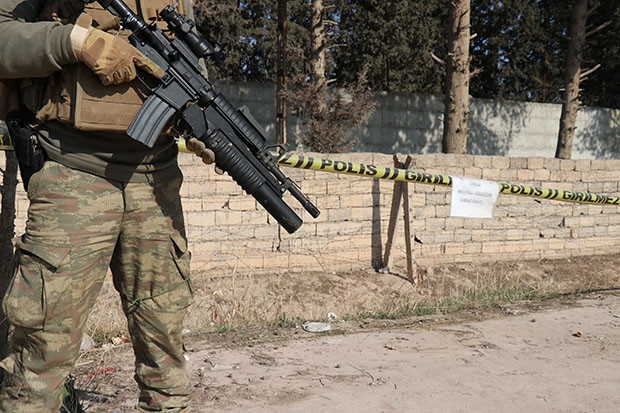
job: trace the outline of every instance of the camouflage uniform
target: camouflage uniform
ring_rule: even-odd
[[[80,131],[65,123],[50,121],[41,125],[40,142],[48,157],[42,170],[32,176],[28,190],[30,203],[26,231],[17,244],[18,266],[2,307],[13,328],[11,354],[0,362],[0,368],[5,369],[5,382],[0,393],[0,412],[57,412],[60,408],[63,383],[73,368],[78,355],[86,321],[109,268],[120,296],[135,354],[135,377],[140,390],[138,408],[143,411],[177,412],[187,408],[189,399],[181,338],[183,317],[192,299],[189,278],[189,259],[179,192],[182,178],[177,162],[178,151],[172,138],[162,137],[151,150],[123,134],[98,131]],[[43,3],[49,0],[0,0],[0,79],[22,79],[22,104],[36,111],[29,103],[27,85],[45,84],[46,76],[52,76],[68,65],[80,64],[70,50],[69,33],[72,25],[56,22],[38,22],[25,24],[11,12],[28,1]]]
[[[26,233],[18,243],[19,267],[4,301],[4,308],[8,319],[15,328],[12,340],[14,353],[0,364],[8,373],[6,386],[0,398],[0,411],[25,412],[58,411],[65,377],[71,372],[78,353],[86,320],[110,265],[115,287],[120,293],[136,357],[136,379],[140,386],[140,408],[157,411],[188,406],[188,398],[181,339],[182,319],[192,297],[188,278],[189,256],[183,231],[183,220],[178,192],[182,176],[148,185],[111,181],[48,161],[43,170],[32,177],[29,189],[30,207]]]

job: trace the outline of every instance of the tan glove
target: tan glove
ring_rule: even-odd
[[[71,33],[71,41],[74,53],[78,59],[86,64],[101,80],[104,85],[119,84],[135,80],[137,67],[158,78],[163,78],[165,73],[161,68],[125,40],[119,37],[92,27],[92,18],[88,15],[83,13],[78,18]]]

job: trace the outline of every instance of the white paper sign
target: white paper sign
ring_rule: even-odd
[[[496,182],[458,177],[452,177],[452,185],[451,216],[459,217],[478,218],[492,218],[494,209],[499,193],[499,186]]]

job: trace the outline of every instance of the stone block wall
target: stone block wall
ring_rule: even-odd
[[[280,230],[275,222],[252,198],[245,195],[226,175],[218,176],[191,157],[184,156],[182,160],[185,177],[183,192],[190,241],[193,251],[194,268],[200,270],[248,273],[284,273],[290,271],[352,271],[362,268],[388,266],[406,267],[406,256],[403,214],[401,205],[389,263],[383,263],[394,185],[394,181],[281,167],[283,171],[300,185],[302,190],[322,212],[319,218],[313,219],[288,194],[285,198],[305,222],[293,235]],[[409,210],[414,263],[423,267],[449,263],[567,258],[573,256],[615,253],[620,239],[620,215],[618,206],[580,204],[500,194],[492,220],[450,217],[451,188],[409,182]],[[619,195],[620,160],[562,160],[550,158],[513,158],[493,156],[431,154],[414,156],[411,169],[431,173],[556,189]],[[334,155],[310,154],[322,158],[393,167],[393,156],[371,153],[349,153]]]
[[[248,196],[226,175],[220,176],[193,155],[180,154],[180,163],[185,176],[182,195],[194,271],[207,271],[223,274],[254,274],[321,271],[335,272],[374,267],[406,268],[406,253],[402,204],[399,214],[389,262],[383,263],[394,185],[394,181],[317,171],[281,167],[282,171],[298,183],[303,191],[322,212],[315,220],[287,193],[284,198],[304,220],[303,226],[292,235],[281,229],[252,197]],[[616,253],[620,240],[620,213],[618,205],[590,205],[500,194],[492,219],[450,217],[451,188],[409,182],[409,209],[414,263],[421,267],[460,262],[488,262],[566,258],[577,256]],[[412,170],[555,189],[597,193],[619,196],[620,160],[562,160],[551,158],[514,158],[495,156],[429,154],[413,156]],[[373,153],[349,153],[335,155],[309,154],[315,157],[393,167],[393,156]],[[19,184],[18,191],[16,226],[18,235],[24,228],[28,201]]]

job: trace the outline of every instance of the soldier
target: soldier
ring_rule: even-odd
[[[84,0],[0,0],[0,79],[19,87],[4,87],[18,92],[20,110],[8,116],[29,136],[37,137],[44,163],[29,179],[28,194],[30,203],[25,234],[16,242],[17,267],[2,306],[13,329],[10,355],[0,362],[5,378],[0,397],[1,412],[58,412],[61,405],[64,381],[74,368],[87,318],[109,268],[127,320],[135,357],[135,378],[139,387],[138,410],[176,412],[190,409],[181,333],[184,315],[192,299],[188,251],[179,191],[183,179],[177,163],[178,148],[171,136],[161,136],[152,149],[130,139],[123,131],[144,98],[136,85],[136,69],[161,78],[165,73],[118,34],[119,26],[111,14],[95,5],[84,6]],[[134,10],[157,10],[168,0],[143,0],[139,7],[127,2]],[[207,164],[214,162],[212,151],[188,145]]]

